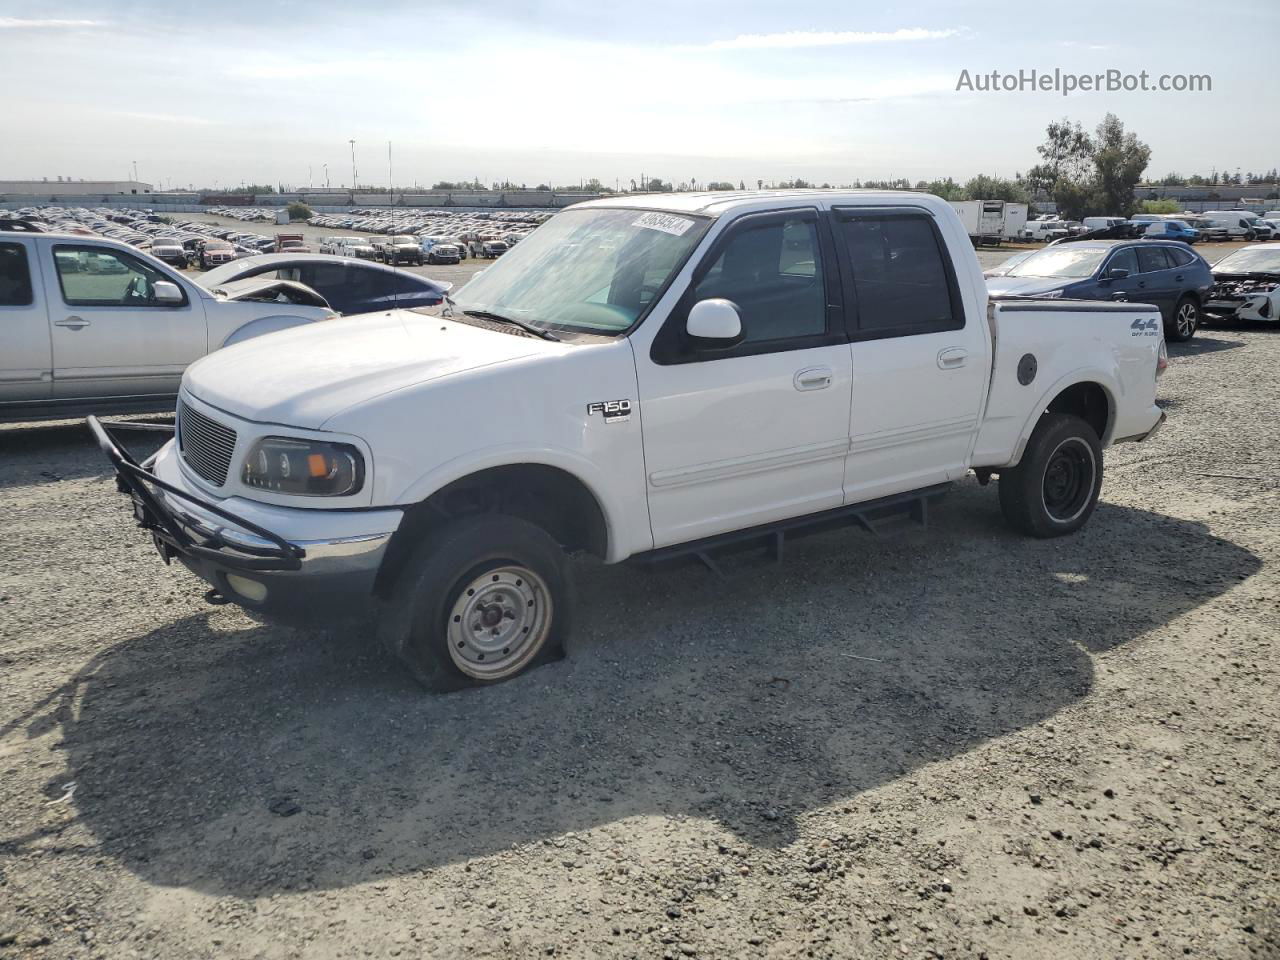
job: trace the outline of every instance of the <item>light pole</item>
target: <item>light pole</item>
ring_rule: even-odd
[[[356,141],[352,138],[349,142],[351,148],[351,152],[353,176],[353,185],[352,190],[355,191],[357,184],[357,175],[355,158],[354,147]]]
[[[392,160],[391,141],[387,141],[388,168],[389,194],[392,204],[394,204],[394,183],[392,171]]]
[[[321,166],[323,166],[325,179],[326,189],[330,188],[330,179],[329,175],[328,166],[326,162]]]
[[[133,179],[135,183],[138,182],[137,160],[132,160],[133,168]]]

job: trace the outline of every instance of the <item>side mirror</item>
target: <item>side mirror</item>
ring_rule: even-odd
[[[689,311],[686,323],[686,333],[696,341],[701,341],[703,346],[711,348],[729,348],[740,342],[743,336],[741,320],[736,306],[729,300],[718,298],[712,298],[695,303]]]
[[[1125,268],[1112,268],[1107,272],[1106,279],[1113,280],[1118,280],[1127,278],[1129,275],[1129,270]]]
[[[168,281],[156,281],[153,286],[152,297],[155,302],[166,304],[179,304],[183,302],[184,296],[180,287],[175,283]]]

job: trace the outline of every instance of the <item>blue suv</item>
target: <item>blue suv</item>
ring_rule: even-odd
[[[1143,239],[1153,240],[1151,239],[1182,241],[1188,244],[1194,244],[1200,237],[1200,231],[1179,220],[1167,220],[1151,223],[1143,233]]]
[[[1005,275],[988,279],[988,295],[994,299],[1017,298],[1056,298],[1127,301],[1154,304],[1161,310],[1167,341],[1181,342],[1191,339],[1201,322],[1201,305],[1214,284],[1209,264],[1183,243],[1158,240],[1084,240],[1059,241],[1021,261]]]

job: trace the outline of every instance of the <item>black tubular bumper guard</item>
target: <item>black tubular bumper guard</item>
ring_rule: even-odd
[[[118,443],[112,433],[118,431],[151,432],[173,435],[174,425],[139,422],[116,422],[105,424],[92,414],[86,421],[98,444],[115,469],[117,490],[130,496],[138,525],[150,532],[166,562],[176,553],[211,561],[227,569],[250,571],[297,571],[306,554],[303,548],[233,513],[162,480],[146,467],[149,461],[139,464],[123,445]],[[202,525],[186,522],[156,494],[156,489],[189,503],[270,544],[262,547],[227,540],[216,530],[206,531]]]

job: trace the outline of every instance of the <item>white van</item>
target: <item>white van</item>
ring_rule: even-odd
[[[1252,242],[1256,237],[1255,222],[1260,219],[1258,215],[1246,210],[1218,210],[1216,211],[1206,211],[1201,215],[1210,220],[1216,226],[1224,227],[1228,231],[1229,239],[1244,239]]]

